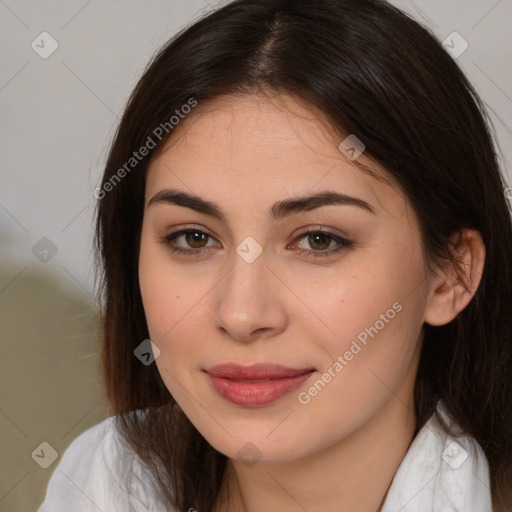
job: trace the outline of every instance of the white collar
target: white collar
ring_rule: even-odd
[[[482,512],[491,510],[491,498],[488,462],[483,451],[474,438],[464,434],[460,437],[453,437],[445,432],[434,414],[420,430],[411,444],[394,477],[388,492],[381,512]],[[454,436],[458,427],[449,419],[442,402],[438,402],[438,409]]]

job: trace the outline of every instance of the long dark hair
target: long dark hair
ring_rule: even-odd
[[[138,261],[146,172],[151,159],[173,133],[169,123],[155,135],[155,129],[193,99],[201,108],[208,100],[230,93],[283,92],[304,100],[327,116],[334,131],[356,134],[366,147],[365,154],[384,166],[400,184],[419,218],[425,261],[432,265],[451,256],[448,239],[465,227],[478,229],[486,246],[486,261],[481,282],[470,304],[449,324],[437,327],[424,324],[424,341],[414,392],[417,432],[436,411],[436,404],[441,398],[450,417],[481,445],[489,462],[494,510],[507,510],[512,506],[512,226],[510,207],[504,193],[505,183],[498,167],[490,121],[478,96],[459,67],[430,32],[396,8],[380,0],[237,0],[207,15],[178,34],[161,49],[148,66],[130,98],[110,150],[97,205],[95,249],[98,261],[100,301],[104,334],[103,363],[106,391],[121,434],[150,469],[166,501],[180,511],[211,511],[219,492],[228,459],[207,443],[178,406],[163,383],[155,364],[145,366],[134,355],[134,349],[149,336],[138,283]],[[156,146],[128,172],[118,173],[140,147],[146,145],[150,136]]]

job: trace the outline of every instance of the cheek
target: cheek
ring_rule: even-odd
[[[172,284],[168,276],[161,275],[153,265],[150,271],[142,272],[141,291],[150,340],[160,349],[160,356],[154,361],[165,385],[176,401],[190,413],[189,408],[190,396],[186,390],[191,389],[187,374],[198,365],[198,356],[201,352],[198,341],[205,338],[194,331],[200,319],[195,317],[199,312],[199,298],[196,293],[191,292],[190,281],[187,287],[181,289],[180,284],[183,278],[172,278]]]
[[[178,273],[169,267],[169,260],[162,244],[156,244],[147,233],[148,229],[143,226],[138,272],[139,278],[139,285],[146,319],[152,340],[157,343],[163,341],[166,335],[177,323],[183,314],[180,310],[184,307],[184,298],[186,301],[187,290],[190,290],[190,286],[186,286],[185,279]]]
[[[331,286],[317,297],[319,315],[331,331],[332,336],[323,337],[322,347],[330,356],[322,370],[336,374],[340,389],[358,389],[356,394],[367,394],[365,390],[386,386],[379,379],[393,386],[408,370],[421,333],[423,312],[425,307],[424,286],[421,258],[417,255],[405,252],[401,255],[390,252],[388,258],[384,256],[370,268],[360,268],[337,285]],[[332,368],[334,361],[341,363]]]
[[[338,371],[348,375],[360,382],[369,377],[368,368],[373,365],[382,366],[388,365],[390,361],[396,360],[397,353],[402,352],[410,342],[402,331],[409,320],[409,313],[401,301],[397,300],[398,295],[384,288],[380,292],[374,287],[371,294],[359,289],[347,288],[332,297],[331,301],[322,309],[325,320],[333,334],[324,343],[324,348],[329,354],[333,361],[338,361],[344,368],[337,367]],[[332,366],[332,361],[326,361],[328,367]]]
[[[382,323],[389,319],[394,320],[398,306],[392,307],[395,302],[403,302],[404,291],[408,289],[408,284],[400,280],[399,275],[390,269],[397,263],[391,260],[385,261],[382,257],[380,264],[372,265],[371,269],[361,263],[350,268],[350,272],[347,272],[322,286],[318,286],[313,293],[308,294],[308,300],[314,305],[319,316],[329,328],[335,340],[340,340],[342,349],[344,343],[348,343],[360,333],[378,322],[378,327],[382,330]]]
[[[179,341],[187,331],[188,338],[194,338],[190,329],[199,308],[198,302],[200,297],[197,292],[181,289],[177,279],[172,279],[172,287],[169,279],[157,274],[143,276],[144,280],[141,284],[141,293],[146,319],[151,340],[163,351],[169,351],[175,346],[184,346]]]
[[[178,370],[182,370],[200,354],[199,346],[205,338],[205,333],[201,329],[205,319],[204,311],[206,295],[212,284],[203,278],[195,280],[189,273],[180,272],[178,267],[170,265],[169,260],[161,250],[150,247],[141,247],[141,251],[139,263],[139,285],[150,338],[160,350],[161,354],[157,360],[157,366],[166,368],[173,373]]]

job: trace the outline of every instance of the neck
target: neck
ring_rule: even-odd
[[[229,460],[220,495],[218,511],[235,512],[260,512],[270,510],[289,512],[377,512],[381,510],[393,478],[412,441],[416,423],[412,398],[407,405],[393,395],[382,409],[366,424],[348,437],[322,451],[301,459],[279,464],[262,463],[249,467],[236,460]]]

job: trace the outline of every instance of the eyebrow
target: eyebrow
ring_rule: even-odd
[[[376,215],[374,208],[364,200],[341,193],[330,191],[326,191],[307,196],[290,198],[276,202],[272,206],[269,211],[269,217],[276,220],[281,219],[294,213],[310,211],[321,207],[333,205],[354,206]],[[213,202],[204,199],[198,196],[174,189],[163,189],[154,195],[148,202],[148,208],[154,204],[168,204],[182,206],[213,217],[222,221],[226,221],[226,215],[223,211],[220,206]]]

